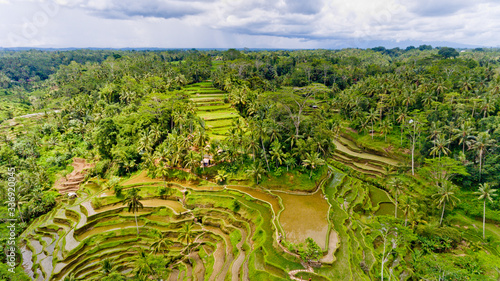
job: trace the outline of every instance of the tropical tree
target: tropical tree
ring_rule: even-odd
[[[417,141],[420,136],[422,130],[423,122],[415,118],[416,119],[410,119],[409,122],[409,134],[411,141],[411,155],[412,155],[411,159],[412,171],[412,175],[414,175],[414,158],[415,146]]]
[[[185,167],[190,169],[192,173],[194,173],[196,168],[200,166],[201,160],[201,155],[198,153],[194,151],[190,150],[187,154],[186,156],[184,168]]]
[[[276,139],[271,145],[271,151],[270,149],[271,158],[274,162],[275,160],[276,167],[277,167],[283,163],[283,160],[285,156],[285,153],[283,153],[281,144]]]
[[[218,169],[217,174],[215,177],[216,182],[218,183],[222,183],[227,179],[228,175],[225,170],[219,170]]]
[[[492,189],[490,185],[488,183],[484,183],[479,185],[479,189],[475,194],[479,195],[478,200],[483,200],[483,239],[485,239],[485,222],[486,202],[487,200],[491,202],[493,202],[493,197],[496,196],[496,189]]]
[[[155,275],[155,273],[150,264],[148,258],[148,256],[145,251],[141,248],[140,249],[138,255],[134,256],[131,260],[133,265],[133,271],[135,274],[135,276],[142,280],[148,280],[150,275]]]
[[[409,215],[410,216],[416,212],[418,205],[416,204],[411,196],[407,196],[403,197],[400,203],[400,205],[404,215],[405,224],[405,228],[407,225]]]
[[[431,197],[435,198],[435,203],[437,204],[438,208],[442,206],[442,212],[440,222],[441,226],[446,206],[447,203],[453,207],[456,203],[460,202],[460,198],[456,197],[455,192],[456,188],[448,181],[442,181],[441,185],[439,186],[437,192]]]
[[[257,186],[259,183],[259,179],[261,179],[265,172],[265,171],[262,167],[262,166],[259,162],[255,162],[252,167],[252,168],[246,171],[246,172],[250,174],[250,177],[255,179]]]
[[[436,138],[432,142],[434,145],[431,150],[430,153],[431,155],[436,156],[437,153],[439,156],[440,159],[441,157],[441,153],[447,155],[451,152],[450,151],[447,146],[450,142],[450,140],[446,139],[444,135],[442,134],[438,134]]]
[[[365,123],[371,123],[371,136],[373,140],[374,128],[374,122],[376,122],[379,118],[377,112],[372,108],[370,108],[370,110],[366,115]]]
[[[478,136],[473,138],[469,141],[469,145],[470,149],[476,150],[479,157],[479,179],[481,179],[482,165],[482,160],[484,156],[485,153],[489,147],[491,147],[495,146],[496,140],[491,138],[490,134],[487,132],[482,132],[478,134]]]
[[[393,128],[392,123],[388,120],[386,119],[380,122],[380,129],[384,136],[384,141],[387,142],[387,134],[391,132]]]
[[[395,177],[390,181],[389,186],[390,189],[395,198],[395,218],[397,218],[398,204],[399,204],[398,199],[398,195],[400,194],[404,184],[402,180],[398,177]]]
[[[465,147],[467,140],[474,132],[474,128],[471,122],[467,121],[462,123],[459,127],[460,128],[455,128],[453,131],[454,135],[454,139],[459,139],[459,144],[462,144],[462,152],[465,153]]]
[[[183,224],[182,228],[179,231],[178,238],[181,242],[185,241],[187,245],[187,247],[189,247],[189,243],[190,245],[194,238],[194,225],[192,222],[188,222],[188,223]]]
[[[169,249],[173,244],[173,243],[168,237],[165,233],[160,232],[157,236],[155,241],[151,244],[151,249],[153,254],[157,254],[160,253],[164,254],[169,251]]]
[[[106,276],[110,275],[111,273],[115,272],[113,261],[109,259],[105,259],[100,262],[101,266],[101,270],[99,275],[103,277]]]
[[[143,198],[138,194],[139,190],[138,188],[132,188],[127,194],[127,195],[123,202],[128,208],[128,212],[132,212],[134,213],[137,230],[137,235],[139,235],[139,231],[138,227],[137,216],[136,212],[143,208],[143,204],[139,201]]]
[[[307,168],[308,166],[310,170],[310,178],[312,178],[312,173],[317,167],[325,164],[325,162],[324,160],[320,158],[320,156],[318,152],[315,152],[311,153],[307,152],[305,158],[302,162],[302,165]]]
[[[406,121],[408,117],[407,111],[405,108],[401,108],[398,110],[396,122],[397,121],[400,125],[401,133],[401,146],[403,143],[403,132],[405,128]]]

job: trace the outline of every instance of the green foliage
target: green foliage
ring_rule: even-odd
[[[441,47],[438,52],[438,54],[444,58],[454,58],[458,56],[459,56],[458,50],[457,52],[454,48],[446,47]]]
[[[308,237],[306,240],[306,244],[305,246],[299,245],[299,247],[298,252],[301,258],[304,262],[308,263],[311,261],[318,261],[322,256],[322,250],[312,238]]]

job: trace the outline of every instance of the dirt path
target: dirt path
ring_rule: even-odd
[[[71,173],[57,180],[55,184],[55,188],[62,194],[66,194],[72,192],[76,192],[79,188],[80,184],[84,181],[86,170],[95,166],[92,164],[86,163],[85,159],[79,158],[74,158],[72,165],[74,169]]]
[[[308,266],[307,269],[305,269],[293,270],[288,273],[290,278],[290,279],[299,281],[303,281],[305,280],[294,276],[297,274],[301,272],[308,272],[312,273],[314,272],[312,267]]]

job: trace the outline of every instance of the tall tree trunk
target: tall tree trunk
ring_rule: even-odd
[[[479,165],[479,180],[481,180],[481,176],[482,164],[482,157],[483,149],[481,149],[479,155],[480,160]]]
[[[412,151],[411,149],[412,157],[411,159],[412,163],[412,175],[414,175],[414,152],[415,144],[415,140],[413,140],[412,143]]]
[[[485,211],[486,199],[485,197],[483,204],[483,239],[485,239]]]
[[[384,266],[385,254],[386,248],[385,250],[386,245],[385,240],[387,238],[384,238],[384,243],[383,248],[384,246],[383,252],[381,264],[381,281],[385,280],[384,279]]]
[[[397,218],[397,213],[398,205],[398,201],[397,190],[396,192],[396,196],[395,197],[396,201],[395,208],[395,218]]]
[[[442,221],[444,216],[445,209],[446,201],[444,201],[442,212],[441,218],[440,221],[440,227],[442,225]]]
[[[261,139],[261,142],[264,153],[265,158],[267,167],[269,172],[270,172],[269,164],[268,162],[267,155],[263,141],[262,137]]]
[[[135,212],[134,211],[136,226],[137,230],[137,234],[139,237],[139,231],[138,227],[137,216]]]
[[[403,132],[403,128],[404,128],[402,124],[401,127],[401,147],[402,145]]]

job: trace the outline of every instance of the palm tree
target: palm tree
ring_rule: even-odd
[[[400,122],[401,132],[401,144],[402,146],[403,134],[404,129],[406,122],[406,120],[408,117],[407,111],[403,108],[400,108],[400,109],[397,114],[397,118],[396,120],[399,124]]]
[[[252,152],[252,157],[254,163],[255,161],[256,150],[260,149],[259,148],[259,145],[258,138],[255,133],[251,132],[250,135],[245,138],[245,142],[248,150]]]
[[[411,146],[411,153],[412,175],[414,175],[414,156],[415,146],[418,139],[421,133],[422,127],[422,122],[419,121],[415,119],[410,119],[409,122],[410,124],[409,128],[410,132]]]
[[[283,162],[284,157],[285,155],[282,150],[281,144],[276,139],[271,145],[271,151],[270,149],[271,159],[275,161],[276,161],[276,167],[278,167],[278,162],[280,166]]]
[[[380,128],[384,136],[384,141],[387,142],[387,134],[392,131],[393,127],[391,122],[389,120],[385,119],[380,124]]]
[[[495,145],[496,140],[491,138],[490,134],[487,132],[480,132],[477,137],[473,138],[469,143],[471,148],[477,151],[479,158],[479,178],[481,181],[482,160],[484,154],[486,150],[490,147],[496,146]]]
[[[408,216],[411,216],[411,214],[416,212],[416,209],[418,205],[414,202],[411,196],[405,196],[401,201],[401,208],[404,214],[405,220],[405,227],[407,226],[408,218]]]
[[[101,268],[100,275],[104,276],[108,276],[110,274],[115,271],[113,262],[109,259],[104,259],[104,260],[100,262],[101,266]]]
[[[190,150],[187,155],[185,161],[185,166],[183,167],[190,168],[191,172],[194,173],[196,167],[199,167],[201,162],[201,155],[198,153],[194,151]]]
[[[138,152],[144,152],[142,151],[150,152],[152,148],[153,144],[153,138],[149,131],[142,131],[140,134],[139,144],[137,150],[138,148]]]
[[[307,168],[308,166],[310,169],[310,179],[312,178],[312,174],[313,170],[317,167],[325,164],[325,162],[324,160],[320,158],[320,156],[318,152],[315,152],[311,153],[306,153],[306,157],[305,158],[302,162],[302,165]]]
[[[187,245],[188,248],[189,246],[193,240],[194,236],[194,230],[193,228],[194,226],[192,222],[187,222],[189,223],[185,223],[179,231],[178,238],[181,242],[185,241]]]
[[[471,123],[472,122],[466,121],[461,124],[458,128],[453,129],[454,134],[455,133],[454,137],[455,139],[459,139],[459,144],[462,144],[462,152],[465,153],[465,145],[467,140],[469,136],[473,134],[474,130],[474,128]]]
[[[137,216],[136,212],[143,208],[143,204],[139,201],[143,198],[138,194],[139,190],[140,189],[134,188],[132,188],[127,194],[127,195],[123,202],[128,208],[128,212],[132,212],[134,213],[137,230],[137,235],[139,235],[139,231],[138,227]]]
[[[491,187],[488,183],[484,183],[479,185],[479,189],[475,194],[479,195],[478,200],[483,200],[483,239],[485,239],[485,216],[486,208],[485,210],[486,205],[486,201],[488,200],[493,203],[492,197],[496,196],[496,194],[495,194],[497,190],[491,188]]]
[[[226,180],[228,176],[226,172],[223,170],[218,170],[217,172],[217,176],[216,174],[215,179],[217,183],[221,183],[225,181]]]
[[[444,215],[445,208],[447,203],[453,207],[457,202],[460,202],[460,199],[456,197],[455,192],[455,187],[448,181],[443,181],[441,185],[438,188],[438,190],[436,194],[435,194],[431,196],[435,198],[435,202],[440,208],[442,205],[442,212],[440,222],[441,226],[442,222]]]
[[[157,275],[151,266],[151,265],[148,259],[148,256],[141,247],[137,256],[133,256],[131,259],[133,266],[134,270],[133,271],[138,278],[142,280],[149,280],[148,276],[153,275]]]
[[[444,135],[440,134],[439,134],[436,139],[431,142],[434,144],[434,145],[430,152],[430,154],[436,156],[434,155],[438,154],[440,159],[441,156],[441,152],[447,156],[450,151],[447,146],[450,142],[450,140],[446,139]]]
[[[290,156],[290,154],[288,153],[286,153],[284,162],[287,168],[287,171],[289,171],[289,169],[293,169],[296,165],[296,161],[294,157]]]
[[[373,130],[374,124],[374,122],[378,120],[379,117],[378,116],[376,111],[371,108],[370,109],[369,113],[366,114],[366,123],[370,122],[371,124],[371,136],[373,140],[374,128]]]
[[[252,169],[247,170],[246,172],[250,174],[251,177],[255,179],[257,185],[259,184],[259,180],[265,172],[265,171],[262,167],[262,166],[259,162],[255,162],[253,165]]]
[[[173,242],[172,241],[168,239],[167,235],[164,233],[160,232],[158,236],[156,241],[152,243],[151,248],[153,253],[156,254],[160,253],[160,252],[164,255],[166,250],[168,253],[169,248],[173,245]]]
[[[396,177],[391,180],[389,184],[389,189],[390,187],[391,192],[395,197],[395,218],[397,218],[397,213],[399,201],[398,203],[398,196],[401,192],[401,188],[402,188],[404,183],[403,182],[400,178]]]

